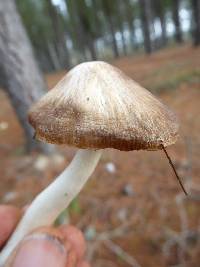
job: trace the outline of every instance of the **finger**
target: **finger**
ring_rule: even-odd
[[[20,209],[17,208],[9,205],[0,205],[0,248],[2,248],[2,247],[11,234],[12,232],[15,228],[21,216],[21,212]]]
[[[65,241],[62,236],[59,230],[53,228],[47,227],[49,228],[41,228],[25,237],[25,239],[23,240],[15,251],[10,260],[8,261],[6,266],[13,267],[42,267],[46,266],[51,267],[66,267],[68,258],[70,253],[70,249],[65,247]]]
[[[69,242],[76,253],[78,261],[82,260],[83,257],[85,253],[86,249],[86,245],[85,240],[81,231],[75,227],[70,225],[66,226],[67,225],[63,225],[59,227],[59,229],[63,235],[67,242]]]
[[[78,263],[77,258],[77,256],[74,250],[71,250],[68,255],[67,262],[65,266],[66,267],[76,267],[77,265],[77,261]]]
[[[39,229],[26,237],[19,247],[15,252],[12,258],[7,266],[22,267],[26,266],[27,267],[38,266],[38,267],[46,265],[52,267],[56,266],[59,267],[74,267],[80,261],[84,254],[86,245],[84,240],[83,235],[80,230],[72,226],[63,226],[58,228],[48,227],[44,227]],[[64,250],[58,250],[58,247],[62,247]]]

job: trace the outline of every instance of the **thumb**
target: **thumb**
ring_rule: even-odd
[[[49,228],[42,228],[35,232],[27,236],[20,244],[13,254],[11,258],[7,263],[6,267],[36,267],[34,266],[41,267],[65,267],[70,260],[71,264],[70,267],[74,267],[76,262],[76,258],[74,253],[71,254],[70,245],[66,245],[66,243],[63,239],[61,233],[56,229],[47,227]]]

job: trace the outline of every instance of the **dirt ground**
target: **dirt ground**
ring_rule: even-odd
[[[111,63],[117,66],[138,82],[156,94],[177,113],[180,119],[180,140],[175,144],[167,149],[189,193],[188,197],[184,196],[162,151],[152,152],[121,152],[109,149],[104,152],[103,156],[94,173],[84,189],[68,210],[68,220],[82,229],[88,241],[88,257],[94,267],[123,267],[127,266],[142,267],[162,267],[166,266],[193,267],[198,267],[200,260],[200,185],[199,180],[200,166],[199,162],[200,152],[200,49],[194,49],[190,45],[160,51],[150,56],[138,56],[123,58]],[[70,161],[75,153],[75,149],[62,147],[58,148],[59,153],[48,158],[37,154],[25,155],[23,146],[24,142],[23,133],[7,98],[4,92],[0,89],[0,176],[1,180],[0,197],[1,202],[23,206],[31,202],[35,195],[51,181]],[[61,72],[55,74],[47,75],[46,79],[50,89],[66,72]]]

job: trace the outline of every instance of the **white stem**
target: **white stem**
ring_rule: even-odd
[[[0,255],[0,266],[4,266],[5,262],[16,246],[23,238],[27,234],[32,230],[38,227],[43,226],[50,225],[54,222],[57,217],[70,203],[74,198],[80,191],[90,176],[93,172],[100,158],[102,151],[100,150],[95,151],[93,150],[79,150],[71,163],[55,180],[52,184],[51,184],[43,191],[37,196],[28,209],[5,247]]]

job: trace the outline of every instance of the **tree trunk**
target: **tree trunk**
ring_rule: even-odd
[[[48,12],[50,18],[55,40],[54,44],[58,60],[59,60],[61,68],[69,68],[71,67],[71,63],[68,49],[66,45],[65,34],[64,26],[62,22],[61,15],[53,4],[51,0],[46,0]]]
[[[124,34],[123,28],[121,25],[120,29],[122,42],[123,52],[124,55],[127,56],[127,51],[126,42]]]
[[[7,84],[6,86],[5,73],[5,72],[3,67],[0,61],[0,88],[6,88]]]
[[[88,32],[87,37],[89,50],[91,55],[91,59],[93,60],[97,60],[97,56],[95,44],[93,39]]]
[[[123,16],[121,12],[120,11],[121,7],[120,9],[120,4],[119,6],[118,13],[119,17],[118,18],[119,28],[121,35],[121,39],[122,43],[123,53],[126,57],[127,54],[127,51],[126,42],[124,34],[123,20]]]
[[[158,0],[154,0],[153,3],[156,14],[157,17],[159,18],[161,27],[161,46],[165,46],[167,44],[167,40],[166,25],[165,8],[165,3],[161,2],[163,1]]]
[[[50,72],[54,71],[54,67],[49,54],[46,47],[46,49],[38,49],[36,46],[35,48],[35,55],[38,63],[41,69],[45,72]],[[45,46],[47,46],[46,44]]]
[[[137,44],[136,39],[135,33],[134,20],[132,7],[129,0],[126,5],[125,3],[125,14],[128,24],[130,35],[130,43],[133,51],[137,49],[138,49],[138,48]]]
[[[65,34],[63,37],[64,39],[62,43],[60,45],[60,55],[58,56],[62,57],[63,61],[63,65],[65,69],[66,67],[68,70],[72,67],[72,63],[71,59],[70,52],[67,46],[66,41]]]
[[[81,55],[82,56],[81,60],[86,61],[88,60],[87,52],[86,47],[87,47],[86,42],[86,37],[84,31],[83,33],[83,28],[81,24],[80,26],[79,10],[78,1],[71,0],[65,0],[65,1],[68,11],[70,22],[72,25],[71,30],[71,34],[73,42],[74,43],[76,48]]]
[[[109,16],[107,16],[107,19],[110,30],[111,35],[112,39],[112,42],[114,55],[117,59],[119,57],[119,53],[117,43],[117,39],[116,41],[114,26],[112,18]]]
[[[160,21],[162,33],[161,34],[162,46],[165,46],[167,43],[167,37],[166,28],[166,24],[165,15],[163,11],[161,11],[160,16]]]
[[[151,22],[152,24],[151,17],[151,8],[150,1],[148,0],[140,0],[140,4],[141,20],[143,33],[144,41],[144,45],[146,53],[150,54],[152,51],[151,34],[151,30],[150,32],[151,26]]]
[[[132,50],[134,51],[138,49],[137,39],[136,38],[135,31],[133,23],[133,21],[128,21],[129,27],[130,37],[130,41],[129,41],[131,45]]]
[[[195,46],[196,46],[200,45],[200,1],[198,0],[192,0],[193,11],[194,21],[193,37],[194,41],[193,42]]]
[[[30,126],[27,119],[27,113],[30,106],[42,96],[46,88],[40,72],[39,72],[32,52],[31,45],[28,39],[20,18],[17,11],[14,0],[0,1],[0,61],[1,67],[5,76],[6,86],[6,90],[15,111],[22,126],[23,127],[26,139],[26,146],[28,151],[35,149],[39,150],[45,153],[50,152],[51,148],[47,145],[36,142],[33,138],[33,130]]]
[[[51,61],[53,66],[54,71],[56,71],[62,69],[61,64],[58,58],[58,56],[56,52],[56,50],[53,44],[49,42],[47,44],[47,50]]]
[[[179,7],[180,1],[178,0],[174,0],[172,1],[173,5],[172,3],[173,9],[173,18],[175,29],[175,39],[178,43],[182,43],[183,41],[181,29],[181,26],[179,14]]]

